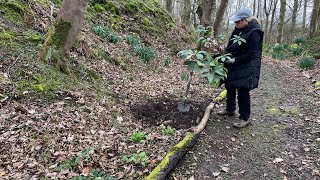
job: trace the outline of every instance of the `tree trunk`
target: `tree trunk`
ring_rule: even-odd
[[[290,36],[290,40],[292,40],[294,37],[296,26],[296,22],[298,10],[298,2],[299,4],[298,0],[294,0],[294,4],[292,14],[292,19],[290,31],[290,35],[288,36]]]
[[[191,1],[189,0],[184,0],[183,6],[182,19],[182,23],[188,26],[190,26],[191,22],[190,21],[190,16],[192,11],[191,10]]]
[[[84,19],[84,16],[89,0],[64,0],[62,4],[61,8],[58,13],[58,15],[51,29],[48,31],[46,39],[39,54],[39,59],[47,63],[51,63],[64,73],[69,74],[71,73],[67,64],[67,56],[77,37],[80,32],[81,27]]]
[[[281,4],[280,9],[280,15],[278,27],[278,30],[277,43],[281,44],[282,43],[283,31],[285,17],[286,5],[286,0],[280,0]]]
[[[304,0],[304,5],[303,14],[302,29],[302,36],[304,36],[306,31],[306,19],[307,5],[307,0]]]
[[[314,36],[316,34],[318,26],[318,20],[319,12],[320,0],[314,0],[314,4],[311,17],[310,25],[310,29],[309,36]]]
[[[278,2],[278,0],[275,0],[274,4],[273,5],[272,14],[270,23],[270,27],[268,33],[267,32],[268,36],[266,38],[267,42],[270,42],[270,39],[273,27],[275,14]]]
[[[254,0],[252,10],[253,8],[253,16],[255,16],[256,12],[256,0]]]
[[[268,35],[269,19],[270,12],[271,10],[272,5],[273,7],[274,0],[269,1],[270,3],[270,4],[267,8],[267,0],[264,0],[264,10],[266,18],[265,23],[266,24],[265,27],[265,37],[267,40]]]
[[[211,25],[213,23],[212,18],[212,14],[215,9],[215,1],[217,0],[202,0],[203,4],[202,5],[204,10],[203,15],[203,24],[205,27]]]
[[[165,3],[166,10],[171,14],[172,13],[173,5],[173,1],[171,0],[166,0]]]
[[[221,2],[219,6],[219,8],[216,13],[216,18],[213,25],[213,31],[214,37],[218,36],[220,32],[221,26],[221,22],[223,21],[223,17],[226,9],[228,5],[228,0],[221,0]]]

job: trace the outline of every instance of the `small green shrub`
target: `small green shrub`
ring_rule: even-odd
[[[173,136],[175,133],[175,129],[169,126],[165,127],[164,126],[161,130],[161,135],[164,135],[169,136],[167,135]]]
[[[287,49],[287,45],[283,44],[275,44],[273,48],[272,49],[271,55],[272,57],[273,58],[282,60],[285,59],[286,55],[285,50]]]
[[[143,132],[135,132],[129,137],[129,141],[135,143],[139,143],[143,142],[146,138],[146,134]]]
[[[302,69],[309,70],[307,69],[312,69],[314,68],[316,64],[316,60],[312,57],[302,57],[300,61],[299,62],[299,67]]]
[[[292,56],[298,56],[302,54],[304,50],[302,47],[297,44],[293,44],[292,47],[291,45],[289,51]]]
[[[128,157],[129,156],[125,156],[124,155],[123,160],[128,163],[132,163],[132,162],[137,165],[140,165],[145,166],[148,159],[148,158],[147,154],[143,151],[139,153],[135,153]]]
[[[299,45],[304,43],[304,41],[303,37],[298,37],[296,38],[295,38],[293,42],[294,44],[298,44]]]
[[[94,33],[100,37],[107,40],[109,42],[114,43],[118,43],[120,41],[120,37],[115,34],[112,30],[105,26],[97,26],[93,28]]]
[[[126,36],[126,42],[133,47],[135,47],[137,45],[141,44],[141,40],[140,39],[137,35],[132,33],[132,34]]]
[[[155,59],[157,58],[157,52],[154,48],[143,45],[139,45],[141,44],[134,46],[134,51],[140,59],[141,59],[145,62],[150,62]]]

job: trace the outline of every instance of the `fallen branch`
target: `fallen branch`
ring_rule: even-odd
[[[205,111],[205,113],[200,123],[194,128],[193,132],[189,132],[182,141],[181,140],[178,144],[171,148],[171,149],[166,155],[157,167],[153,169],[149,176],[146,177],[145,180],[161,180],[165,179],[168,174],[173,170],[178,162],[182,159],[184,155],[196,142],[197,138],[198,138],[200,133],[205,127],[208,121],[210,114],[211,110],[213,109],[215,104],[223,100],[226,96],[226,90],[225,90],[220,93],[218,97],[214,99],[213,100],[207,107]]]

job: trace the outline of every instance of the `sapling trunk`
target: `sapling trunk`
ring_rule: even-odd
[[[193,74],[193,72],[190,72],[187,83],[186,88],[184,93],[183,104],[186,104],[187,97],[189,93],[190,86]]]

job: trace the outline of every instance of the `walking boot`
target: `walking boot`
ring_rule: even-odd
[[[250,120],[244,121],[246,120],[240,119],[240,122],[234,123],[233,124],[234,127],[237,128],[243,128],[249,125],[250,124]]]
[[[233,112],[229,112],[225,110],[222,111],[219,111],[217,114],[221,116],[234,116],[235,114],[234,110]]]

